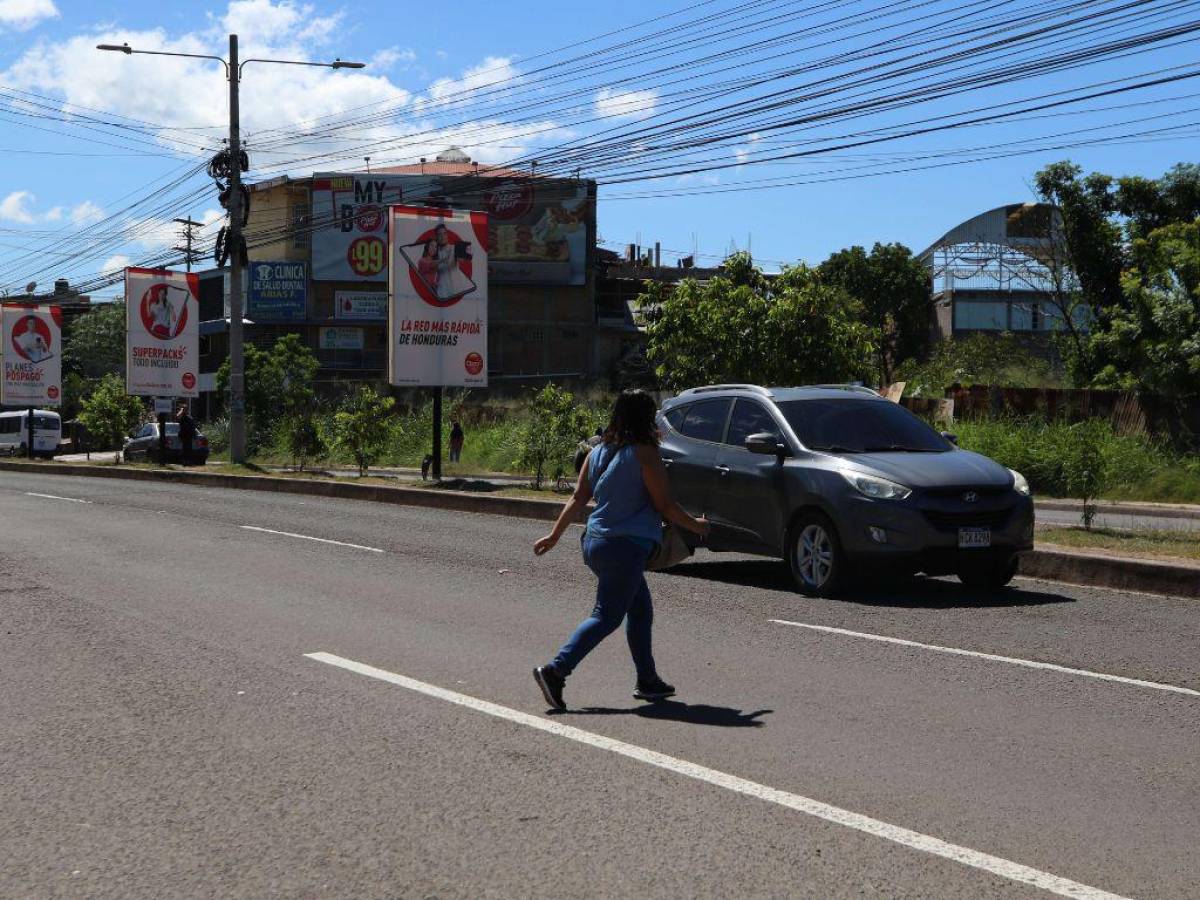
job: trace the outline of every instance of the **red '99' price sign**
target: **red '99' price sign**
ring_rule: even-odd
[[[369,276],[376,275],[383,271],[386,261],[386,245],[381,238],[373,236],[364,236],[355,239],[351,244],[348,250],[347,256],[350,267],[358,276]]]

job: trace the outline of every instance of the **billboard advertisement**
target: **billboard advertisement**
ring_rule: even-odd
[[[487,385],[488,216],[484,213],[458,210],[396,206],[389,211],[390,259],[389,380],[393,385],[482,387]]]
[[[316,174],[312,178],[312,260],[314,281],[385,282],[388,278],[387,209],[396,204],[419,206],[434,202],[487,213],[489,222],[489,279],[494,283],[581,285],[586,284],[588,247],[595,234],[595,205],[586,181],[551,179],[379,174]]]
[[[199,345],[199,277],[195,274],[153,269],[127,268],[125,272],[125,290],[127,321],[126,391],[130,394],[143,396],[198,397]]]
[[[250,264],[247,298],[247,317],[254,321],[302,322],[307,318],[307,268],[305,262],[277,261],[255,261]]]
[[[363,291],[335,291],[334,317],[340,319],[383,321],[387,319],[388,295],[382,291],[367,292]]]
[[[56,306],[36,306],[12,304],[3,306],[0,312],[0,330],[3,336],[0,351],[4,374],[0,380],[0,403],[11,406],[56,407],[61,403],[61,309]]]

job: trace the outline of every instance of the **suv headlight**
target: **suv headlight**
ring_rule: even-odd
[[[1024,496],[1028,496],[1032,493],[1027,480],[1023,475],[1015,470],[1010,469],[1008,470],[1013,477],[1014,482],[1013,487],[1018,493]]]
[[[861,473],[843,470],[842,475],[858,492],[872,499],[895,500],[903,500],[911,495],[912,490],[906,486],[878,477]]]

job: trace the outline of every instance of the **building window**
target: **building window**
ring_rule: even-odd
[[[310,207],[308,203],[296,203],[291,206],[292,220],[291,225],[293,232],[292,247],[296,250],[306,250],[310,245]]]
[[[1008,329],[1007,313],[1008,307],[1007,302],[972,302],[956,301],[954,308],[954,330],[986,330],[1003,331]]]

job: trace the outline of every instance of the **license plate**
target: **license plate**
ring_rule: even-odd
[[[959,528],[959,548],[986,548],[990,547],[991,541],[991,535],[990,528],[983,527]]]

